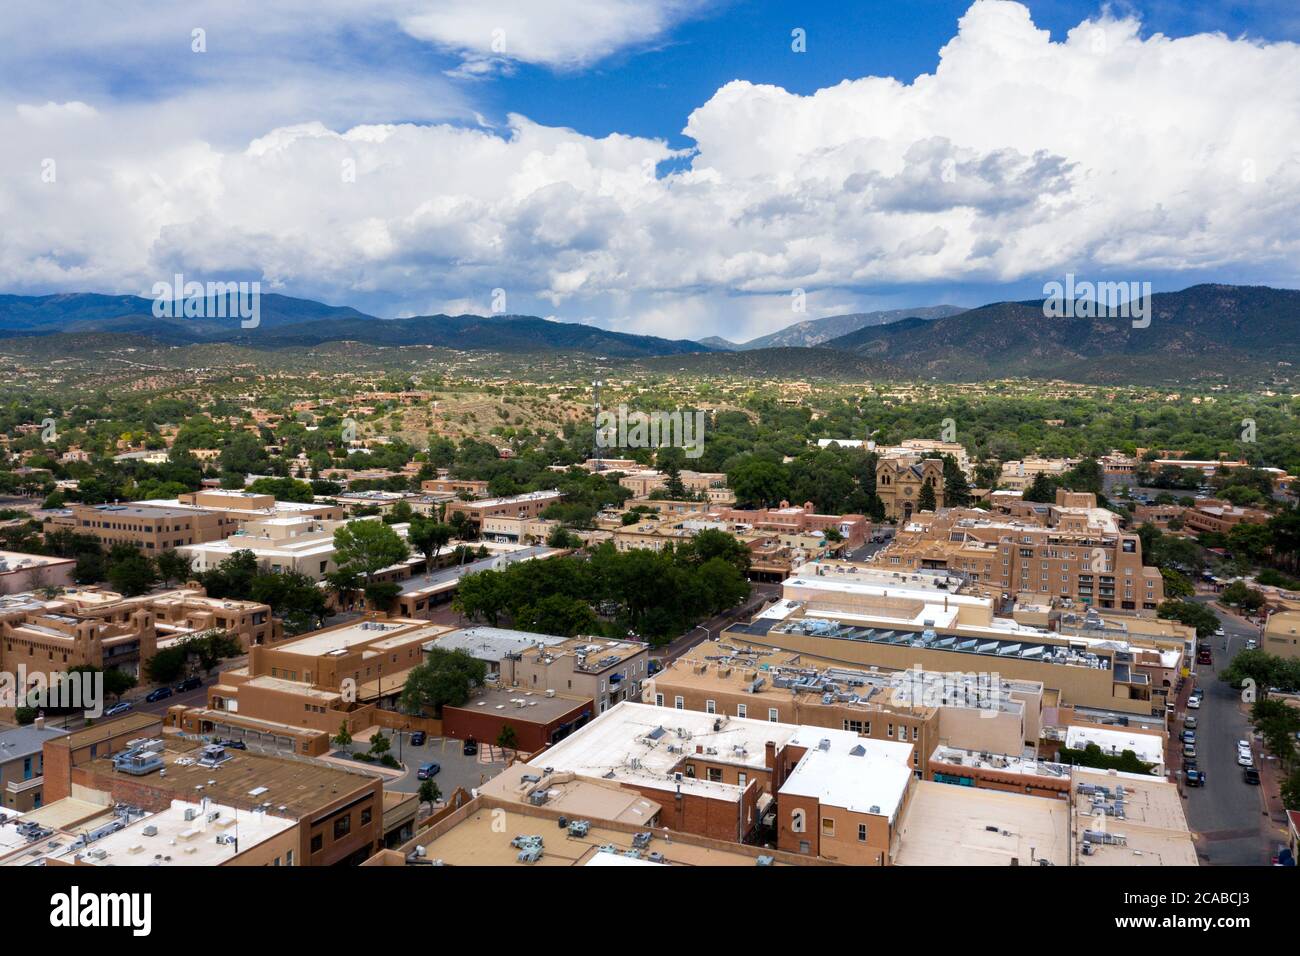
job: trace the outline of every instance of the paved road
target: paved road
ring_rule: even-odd
[[[1198,764],[1208,775],[1205,788],[1188,788],[1186,808],[1189,824],[1198,835],[1197,847],[1203,863],[1214,865],[1268,865],[1274,841],[1271,832],[1271,824],[1264,809],[1261,787],[1245,784],[1236,756],[1236,741],[1251,738],[1251,729],[1241,707],[1239,692],[1218,679],[1218,672],[1228,664],[1232,655],[1244,649],[1246,640],[1258,636],[1258,629],[1213,606],[1211,596],[1199,595],[1194,599],[1217,612],[1227,636],[1213,638],[1213,667],[1197,666],[1198,685],[1205,690],[1201,708],[1194,712],[1198,718],[1197,738]],[[1230,650],[1224,650],[1225,640]]]
[[[730,609],[703,622],[652,654],[654,659],[666,665],[699,644],[717,637],[727,626],[738,620],[748,620],[765,604],[780,597],[781,583],[758,582],[752,584],[750,598],[740,606]]]

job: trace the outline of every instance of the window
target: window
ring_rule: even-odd
[[[339,839],[347,835],[350,831],[351,814],[347,814],[335,820],[333,830],[335,840]]]
[[[738,778],[737,782],[739,787],[743,790],[746,786],[747,782],[747,775],[744,772],[738,773]]]
[[[834,837],[835,833],[835,823],[833,818],[826,818],[824,817],[821,822],[822,836],[825,837]]]
[[[675,709],[682,710],[684,709],[684,698],[681,696],[675,696]]]
[[[768,718],[770,722],[777,722],[779,718],[778,708],[769,708],[768,714]]]
[[[744,704],[739,704],[737,707],[737,717],[741,718],[745,718],[747,715],[747,706]]]
[[[720,783],[722,782],[722,772],[721,768],[709,767],[706,770],[706,777],[709,782]]]
[[[656,706],[664,707],[664,695],[661,693],[656,693],[655,698],[655,702]]]
[[[858,838],[859,842],[866,842],[867,838],[867,824],[858,824]]]
[[[710,699],[705,701],[705,709],[706,713],[711,714],[716,714],[716,705],[715,701]]]
[[[366,808],[361,811],[360,818],[360,822],[362,826],[369,824],[372,818],[372,812],[370,808]]]
[[[320,834],[316,834],[312,838],[310,846],[312,853],[317,852],[321,850],[323,845],[323,836]]]

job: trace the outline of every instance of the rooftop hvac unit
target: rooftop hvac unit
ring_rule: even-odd
[[[143,827],[142,830],[142,834],[149,837],[156,836],[158,833],[157,827],[151,824]]]

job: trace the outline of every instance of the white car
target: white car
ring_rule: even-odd
[[[1225,636],[1225,631],[1223,627],[1218,627],[1215,632],[1215,635],[1220,637]]]
[[[1201,701],[1199,697],[1193,697],[1188,699],[1187,706],[1191,709],[1199,709],[1201,705]]]
[[[1245,767],[1253,765],[1253,758],[1251,754],[1247,752],[1239,752],[1238,754],[1237,763],[1241,766]]]
[[[1254,639],[1250,639],[1245,643],[1246,650],[1254,650],[1258,648],[1258,642]]]

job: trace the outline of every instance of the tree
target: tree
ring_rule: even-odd
[[[108,555],[106,577],[111,587],[125,596],[136,596],[146,593],[157,582],[157,574],[153,562],[141,551],[129,544],[119,544],[114,546]]]
[[[331,743],[336,746],[342,748],[350,748],[353,742],[353,738],[348,729],[346,721],[342,721],[338,733],[331,738]]]
[[[383,734],[382,729],[376,729],[370,740],[369,752],[377,759],[381,759],[391,750],[391,742],[387,736]]]
[[[160,553],[156,560],[158,574],[165,586],[170,586],[172,581],[186,581],[192,573],[192,563],[189,558],[179,554],[173,550],[168,550]]]
[[[431,708],[440,716],[442,706],[462,706],[475,689],[482,686],[487,674],[487,663],[475,658],[462,649],[451,651],[435,647],[429,649],[425,661],[410,671],[400,698],[401,709],[408,714],[421,714]]]
[[[131,689],[137,685],[137,678],[115,667],[111,667],[103,672],[104,691],[109,697],[120,698],[122,694]]]
[[[1195,627],[1199,638],[1204,639],[1213,635],[1220,625],[1219,619],[1215,613],[1204,606],[1195,602],[1176,600],[1164,600],[1157,609],[1157,617],[1164,619],[1172,619],[1189,626]]]
[[[497,746],[504,751],[510,752],[515,750],[518,744],[517,733],[511,724],[504,723],[501,728],[496,741]]]
[[[432,571],[436,557],[452,538],[454,530],[451,526],[422,515],[414,515],[411,520],[408,536],[409,543],[423,554],[426,560],[426,567]]]
[[[964,507],[971,504],[971,495],[968,480],[953,456],[945,455],[943,459],[944,467],[944,495],[946,507]]]
[[[1056,485],[1045,472],[1039,472],[1034,478],[1029,487],[1025,489],[1022,498],[1026,501],[1042,503],[1054,503]]]
[[[728,475],[728,484],[737,499],[737,506],[742,508],[767,507],[786,499],[789,492],[789,480],[786,470],[779,464],[771,461],[750,457],[735,467]]]
[[[922,487],[917,497],[917,511],[928,511],[932,512],[936,510],[936,498],[933,487],[929,483],[925,483]]]
[[[340,569],[350,571],[360,576],[369,585],[377,573],[407,559],[411,553],[409,547],[392,528],[378,521],[354,520],[343,525],[334,531],[335,561]]]
[[[430,805],[431,807],[442,799],[442,795],[440,789],[437,784],[431,777],[421,782],[418,792],[418,796],[421,803]]]

